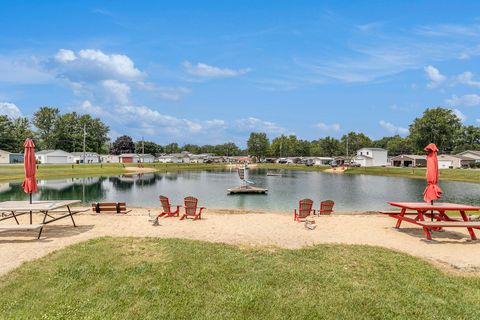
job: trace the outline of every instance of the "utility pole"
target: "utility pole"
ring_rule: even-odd
[[[144,163],[144,139],[142,136],[142,163]]]
[[[346,143],[346,157],[349,164],[350,164],[349,155],[349,149],[348,151],[349,143],[349,139],[347,134]]]
[[[84,125],[83,144],[83,164],[85,164],[86,152],[86,122]]]

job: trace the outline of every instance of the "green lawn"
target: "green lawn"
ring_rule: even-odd
[[[126,172],[124,167],[136,167],[136,164],[122,164],[116,163],[114,164],[88,164],[84,165],[80,164],[45,165],[38,165],[37,173],[37,177],[41,179],[69,177],[96,176],[118,175]],[[144,167],[153,168],[160,172],[186,170],[203,170],[224,168],[224,164],[169,164],[154,163],[150,164],[144,164]],[[24,173],[23,164],[18,165],[0,165],[0,181],[20,180],[24,178]]]
[[[0,307],[1,318],[6,319],[245,319],[474,319],[480,319],[480,278],[456,276],[444,273],[426,262],[409,256],[384,249],[365,246],[325,245],[297,250],[266,248],[241,248],[227,245],[176,239],[99,238],[55,252],[42,259],[27,263],[0,279],[0,293],[3,298]]]

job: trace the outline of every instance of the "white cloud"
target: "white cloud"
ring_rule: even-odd
[[[446,80],[446,77],[440,73],[440,71],[436,68],[430,65],[428,65],[428,66],[424,68],[424,70],[427,76],[431,82],[426,86],[430,88],[434,88],[436,87]]]
[[[209,65],[202,63],[197,63],[196,65],[192,65],[189,61],[184,61],[183,65],[187,73],[188,73],[194,76],[205,78],[216,78],[231,77],[235,77],[249,72],[252,70],[249,68],[240,69],[236,70],[227,68],[221,68]]]
[[[177,101],[179,100],[192,91],[188,88],[180,86],[176,87],[157,86],[156,84],[149,82],[139,82],[138,84],[140,89],[141,89],[155,93],[161,98],[166,100]]]
[[[22,114],[20,110],[14,103],[4,102],[0,102],[0,114],[6,115],[11,118],[17,118],[22,116]]]
[[[457,81],[463,84],[465,84],[473,87],[480,88],[480,81],[476,81],[473,79],[473,75],[474,76],[472,72],[465,72],[457,76]]]
[[[480,123],[480,118],[479,118],[475,120],[477,121],[476,122]]]
[[[379,123],[381,127],[388,131],[389,132],[395,134],[406,135],[409,133],[409,129],[407,128],[400,127],[396,126],[393,124],[384,120],[381,120]]]
[[[453,113],[459,118],[461,122],[465,122],[467,120],[467,116],[464,114],[458,109],[453,109]]]
[[[24,57],[18,56],[12,57],[4,56],[0,56],[0,82],[16,84],[41,84],[46,83],[54,79],[50,71],[46,70],[40,61],[33,57]]]
[[[102,85],[110,95],[110,96],[114,102],[117,102],[121,104],[127,104],[129,100],[130,88],[127,84],[119,82],[120,81],[114,80],[103,80],[101,83]]]
[[[285,132],[285,129],[272,122],[263,120],[253,117],[250,117],[241,119],[235,121],[238,128],[242,131],[263,131],[269,133],[281,133]]]
[[[74,82],[83,81],[92,81],[107,80],[111,79],[127,81],[134,81],[142,78],[146,75],[135,67],[134,63],[128,56],[120,54],[106,54],[100,50],[86,49],[81,50],[76,53],[67,49],[60,49],[55,56],[55,68],[59,77],[67,79]]]
[[[85,113],[97,116],[104,115],[106,115],[105,114],[101,107],[93,105],[90,101],[86,100],[84,101],[83,101],[79,107],[81,111],[85,112]]]
[[[340,125],[337,123],[330,124],[326,124],[321,122],[316,125],[317,128],[323,131],[332,132],[330,131],[336,132],[340,131]]]
[[[474,94],[468,94],[459,97],[455,95],[454,95],[449,99],[446,100],[447,105],[452,106],[475,106],[480,105],[480,95]]]

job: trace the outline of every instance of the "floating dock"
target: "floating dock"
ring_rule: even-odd
[[[239,186],[241,187],[231,188],[227,190],[229,194],[266,194],[268,190],[268,189],[258,187],[250,186]]]

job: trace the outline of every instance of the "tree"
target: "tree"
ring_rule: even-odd
[[[480,150],[480,127],[471,125],[469,126],[463,126],[460,130],[456,142],[457,142],[454,150],[456,154],[457,153],[462,152],[468,150]]]
[[[119,137],[113,142],[112,147],[110,151],[110,154],[116,154],[116,155],[124,153],[133,153],[135,150],[135,145],[131,137],[126,135],[124,135]]]
[[[292,153],[291,150],[291,140],[286,136],[282,134],[282,135],[273,139],[271,144],[270,146],[270,150],[269,154],[275,157],[284,157],[288,156]]]
[[[346,135],[342,136],[341,140],[342,148],[341,153],[345,155],[346,155],[347,145],[348,143],[348,156],[351,156],[356,153],[356,151],[362,148],[367,147],[371,147],[373,144],[372,140],[367,136],[362,133],[350,132]]]
[[[15,141],[16,148],[13,152],[19,152],[23,150],[23,146],[24,142],[27,138],[30,138],[34,139],[35,135],[31,128],[30,121],[25,117],[19,117],[15,119],[14,119],[12,125],[13,123],[13,135],[16,142]]]
[[[414,148],[419,152],[430,143],[435,143],[441,152],[450,152],[454,150],[457,138],[462,127],[461,121],[458,116],[456,116],[452,110],[440,107],[436,108],[425,110],[422,117],[416,118],[410,126],[410,135]]]
[[[4,115],[0,115],[0,149],[5,150],[11,152],[16,151],[18,147],[17,140],[15,139],[14,132],[14,126],[13,122],[8,116]]]
[[[215,153],[216,155],[223,156],[236,156],[240,154],[240,150],[236,144],[231,142],[230,142],[214,146]]]
[[[187,144],[182,147],[182,151],[186,151],[191,153],[193,154],[197,154],[201,153],[200,148],[201,150],[201,147],[197,145],[191,144]]]
[[[247,149],[249,154],[258,158],[267,155],[269,148],[269,141],[267,137],[266,133],[260,133],[252,132],[247,142]]]
[[[41,149],[55,149],[56,145],[55,137],[53,132],[55,128],[56,122],[59,116],[59,109],[45,106],[46,107],[41,107],[38,111],[34,113],[33,118],[33,123],[37,129],[38,136],[40,140],[39,147]]]
[[[413,153],[413,149],[411,141],[407,136],[407,138],[403,138],[398,135],[395,135],[389,140],[387,144],[384,148],[388,150],[389,155],[396,156],[396,155],[405,154],[409,154]]]
[[[311,146],[311,154],[316,156],[329,157],[335,156],[341,154],[342,152],[341,148],[341,144],[339,140],[335,138],[328,136],[315,141],[312,141]]]
[[[136,152],[141,154],[143,150],[145,154],[151,154],[155,156],[156,155],[162,153],[163,149],[163,147],[154,142],[150,141],[146,141],[142,142],[143,141],[138,141],[135,146]]]
[[[177,143],[170,143],[164,147],[164,152],[168,154],[175,153],[181,152],[180,151],[180,149]]]

